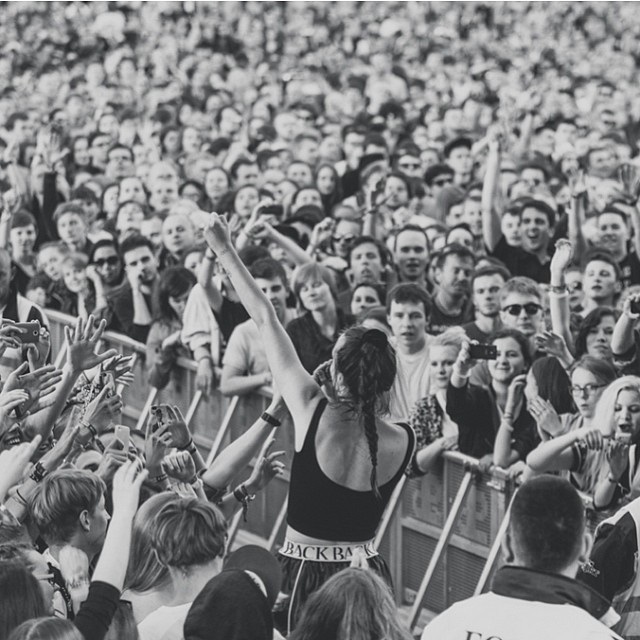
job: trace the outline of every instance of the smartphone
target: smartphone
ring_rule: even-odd
[[[122,425],[115,425],[114,435],[119,441],[123,443],[125,452],[129,452],[130,442],[130,431],[129,427]]]
[[[284,209],[283,205],[279,204],[270,204],[262,207],[259,211],[259,215],[269,216],[273,216],[279,219],[283,217],[284,213]]]
[[[29,344],[27,343],[35,344],[40,341],[40,332],[41,326],[38,320],[30,322],[22,323],[15,323],[15,326],[26,331],[15,335],[16,339],[17,339],[24,344]]]
[[[493,360],[497,359],[497,347],[493,345],[477,344],[470,344],[469,347],[469,358],[476,360]]]
[[[163,411],[162,405],[158,406],[155,405],[151,407],[151,412],[155,419],[155,421],[152,426],[152,433],[154,433],[160,429],[164,425],[165,419]]]

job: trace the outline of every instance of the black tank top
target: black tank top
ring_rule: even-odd
[[[288,524],[298,532],[307,536],[329,541],[352,542],[363,542],[373,538],[385,508],[396,485],[402,476],[411,458],[415,444],[415,434],[409,425],[399,423],[406,431],[409,436],[409,445],[403,461],[395,475],[386,483],[378,487],[381,498],[376,498],[372,490],[358,491],[339,485],[326,476],[320,468],[315,451],[315,440],[320,418],[328,402],[326,398],[321,398],[313,416],[301,451],[294,454],[291,470],[291,477],[288,507]]]

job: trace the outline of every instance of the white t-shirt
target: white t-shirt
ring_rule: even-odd
[[[552,604],[507,597],[490,592],[455,604],[434,619],[423,631],[421,640],[506,640],[540,640],[544,639],[573,640],[621,640],[619,636],[584,610],[576,606],[567,604]]]
[[[183,628],[188,613],[193,603],[189,602],[181,605],[173,606],[162,606],[148,615],[143,621],[138,624],[138,629],[140,640],[183,640],[184,636]]]
[[[413,354],[403,354],[396,349],[397,372],[390,396],[390,421],[395,422],[407,422],[411,412],[417,401],[428,395],[429,391],[429,374],[428,341],[420,351]]]

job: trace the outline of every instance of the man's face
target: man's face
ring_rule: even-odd
[[[288,290],[280,278],[277,277],[273,279],[259,278],[255,279],[256,283],[261,290],[271,303],[275,310],[277,315],[281,322],[284,318],[286,309],[286,302],[288,295]]]
[[[500,315],[503,325],[508,328],[516,329],[529,338],[543,329],[543,316],[541,302],[539,297],[532,295],[514,292],[508,294],[502,302]]]
[[[116,229],[122,238],[123,237],[132,232],[139,231],[143,220],[144,220],[144,213],[139,205],[133,203],[129,203],[124,205],[119,209],[116,220]]]
[[[157,274],[157,262],[155,257],[147,246],[143,246],[131,250],[125,253],[124,258],[125,268],[130,279],[144,285],[150,285],[155,281]]]
[[[140,234],[151,242],[156,248],[160,248],[162,244],[162,221],[156,217],[142,220],[140,227]]]
[[[278,114],[274,120],[274,126],[278,135],[278,137],[285,141],[290,142],[297,135],[299,127],[299,121],[293,113],[281,113],[283,114]]]
[[[504,280],[502,276],[498,274],[492,274],[478,277],[473,281],[473,302],[476,312],[485,317],[494,317],[498,316],[500,309],[499,292],[504,284]]]
[[[245,165],[242,165],[238,168],[236,180],[236,187],[240,187],[249,184],[254,185],[258,182],[259,176],[259,170],[257,164],[249,164]]]
[[[165,220],[162,227],[163,237],[163,245],[172,253],[179,253],[192,247],[195,241],[193,226],[188,218],[183,215],[170,215]]]
[[[420,159],[415,156],[406,154],[408,155],[402,155],[398,160],[397,166],[399,171],[410,177],[421,178],[422,170],[422,165]]]
[[[294,162],[287,168],[287,178],[296,183],[299,187],[311,185],[313,184],[313,179],[310,167],[306,164],[298,162]]]
[[[223,111],[220,123],[220,135],[233,139],[237,135],[241,128],[242,124],[242,118],[239,113],[234,109],[227,108]]]
[[[609,251],[614,255],[622,255],[626,254],[627,248],[626,246],[629,238],[629,231],[624,219],[620,215],[613,213],[604,213],[597,217],[598,243],[600,247]]]
[[[426,339],[426,334],[427,320],[424,307],[422,303],[392,301],[390,307],[387,319],[398,348],[404,351],[413,352],[420,350],[424,346]]]
[[[468,295],[469,291],[471,278],[474,268],[473,259],[451,254],[446,257],[442,266],[436,269],[436,276],[440,289],[451,297],[460,298]]]
[[[311,166],[315,166],[317,162],[319,153],[319,145],[317,141],[305,138],[306,139],[301,140],[297,147],[297,158]]]
[[[424,276],[428,261],[428,250],[426,238],[424,234],[417,231],[409,230],[400,233],[396,238],[396,243],[394,255],[394,260],[402,280],[413,281],[418,280]]]
[[[583,279],[583,289],[585,297],[598,303],[603,303],[619,293],[620,289],[620,283],[617,278],[615,270],[613,266],[607,262],[599,260],[592,260],[586,266]]]
[[[533,192],[537,191],[538,188],[545,183],[545,176],[543,170],[532,167],[527,167],[522,170],[520,176],[520,180],[525,183],[529,190]]]
[[[522,213],[521,218],[522,248],[530,252],[546,251],[549,241],[551,230],[546,214],[530,207],[525,207]]]
[[[128,150],[121,148],[116,148],[108,153],[108,160],[106,170],[109,176],[118,179],[134,175],[134,168],[133,159],[130,152]]]
[[[383,270],[383,265],[378,247],[372,243],[363,243],[355,248],[351,253],[350,264],[355,284],[366,283],[376,284],[380,282]]]
[[[170,205],[178,199],[177,184],[172,180],[167,182],[162,180],[155,180],[151,187],[151,193],[149,201],[154,210],[161,211],[170,207]]]
[[[519,216],[506,212],[501,219],[501,231],[506,241],[509,246],[521,246],[522,242],[521,227],[521,220]]]
[[[59,217],[57,224],[57,229],[59,237],[66,244],[78,248],[82,248],[86,242],[86,227],[83,219],[75,213],[66,213]]]
[[[549,156],[553,154],[555,142],[555,132],[551,129],[544,129],[535,136],[533,143],[535,150],[539,151],[542,155]]]
[[[17,119],[14,123],[13,129],[11,133],[12,139],[18,144],[22,144],[28,142],[30,139],[30,126],[28,120]]]
[[[343,148],[347,162],[352,168],[355,168],[363,154],[364,150],[364,145],[365,135],[358,133],[352,132],[347,134],[344,141]]]
[[[594,176],[604,178],[608,177],[611,172],[612,164],[613,160],[611,152],[607,149],[601,149],[590,152],[588,157],[589,159],[589,173]]]
[[[455,172],[457,174],[467,174],[471,172],[473,165],[473,163],[470,151],[467,147],[457,147],[452,150],[446,162]]]
[[[58,248],[51,246],[40,250],[37,257],[37,265],[38,269],[44,272],[51,280],[56,281],[61,277],[61,266],[63,258],[64,257]]]
[[[93,258],[93,263],[97,272],[105,284],[112,286],[118,284],[121,272],[121,263],[120,258],[114,246],[102,246],[95,250]]]

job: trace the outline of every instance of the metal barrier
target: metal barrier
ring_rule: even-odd
[[[499,563],[500,544],[508,526],[508,513],[515,490],[515,484],[502,469],[494,469],[489,473],[480,471],[476,459],[454,452],[445,452],[431,473],[421,478],[402,478],[392,495],[374,542],[387,561],[395,587],[398,604],[411,605],[409,619],[413,630],[423,610],[438,613],[455,602],[483,592]],[[196,365],[192,360],[179,359],[168,386],[160,391],[148,386],[145,363],[145,346],[119,334],[104,332],[104,349],[115,348],[125,355],[134,355],[135,382],[123,392],[124,422],[143,430],[151,404],[164,402],[180,406],[196,441],[209,465],[220,450],[246,430],[268,406],[269,396],[264,393],[228,398],[216,391],[206,397],[195,388]],[[274,551],[282,540],[286,515],[289,475],[273,480],[251,505],[246,523],[242,521],[242,514],[237,512],[229,527],[230,542],[239,531],[252,536],[252,541]],[[59,363],[64,355],[64,324],[74,324],[75,318],[47,310],[51,325],[52,347]],[[292,425],[284,424],[281,428],[272,430],[277,440],[273,449],[284,449],[290,463],[294,449]],[[602,515],[591,512],[588,522],[594,529]],[[246,470],[243,476],[233,480],[234,485],[245,478],[251,470]]]

